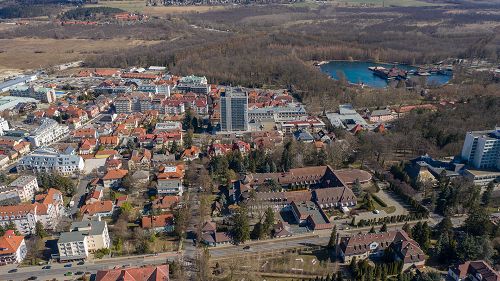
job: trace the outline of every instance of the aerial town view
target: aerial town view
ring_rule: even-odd
[[[119,0],[0,0],[0,281],[36,280],[49,281],[368,281],[500,281],[500,0],[491,0]]]

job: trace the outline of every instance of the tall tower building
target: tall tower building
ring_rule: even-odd
[[[500,127],[498,127],[493,130],[467,132],[461,154],[461,158],[467,162],[471,166],[478,169],[500,169]]]
[[[221,130],[230,132],[235,131],[248,131],[248,93],[244,91],[240,88],[229,88],[222,92],[220,98],[220,102]]]

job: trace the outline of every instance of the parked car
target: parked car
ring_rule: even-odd
[[[71,276],[74,274],[71,272],[67,272],[63,275],[66,276]]]
[[[81,261],[76,264],[78,265],[84,265],[85,263],[85,261]]]
[[[70,262],[69,264],[65,264],[64,267],[68,268],[73,266],[72,265]]]
[[[49,265],[45,265],[47,266],[43,266],[42,269],[46,270],[51,269],[51,266]]]
[[[244,250],[249,250],[251,247],[247,245],[248,246],[243,247]]]
[[[380,212],[380,211],[376,209],[372,212],[375,214],[379,214]]]
[[[18,271],[18,269],[14,268],[16,269],[12,269],[7,272],[9,273],[14,273]]]

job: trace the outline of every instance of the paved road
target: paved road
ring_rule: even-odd
[[[114,258],[105,260],[98,260],[94,262],[87,262],[83,265],[72,264],[72,267],[68,268],[64,267],[64,264],[60,264],[56,263],[52,264],[50,270],[43,270],[41,266],[18,268],[18,272],[12,273],[8,273],[8,271],[14,269],[18,265],[9,265],[0,267],[0,280],[25,280],[33,276],[37,276],[39,280],[51,280],[55,278],[58,280],[73,280],[77,278],[74,274],[77,272],[89,272],[94,275],[99,270],[108,269],[125,266],[130,267],[139,267],[145,265],[155,265],[165,263],[168,261],[178,258],[179,254],[175,252],[171,252],[169,253],[164,253],[154,256],[118,258]],[[72,272],[74,276],[65,276],[63,275],[68,272]]]
[[[220,260],[233,258],[236,256],[255,255],[267,253],[280,252],[286,249],[300,248],[304,247],[325,246],[327,245],[330,237],[331,232],[330,228],[325,230],[315,231],[313,234],[297,237],[297,236],[285,239],[274,239],[248,242],[243,245],[227,245],[210,248],[209,247],[211,259]],[[346,236],[355,234],[361,232],[365,233],[370,230],[371,226],[367,227],[346,229],[342,230],[338,230],[339,236]],[[388,225],[388,229],[391,230],[401,229],[405,223],[405,222]],[[416,223],[415,221],[409,223],[410,226]],[[242,249],[247,246],[251,247],[248,249]],[[432,226],[432,220],[429,220],[431,224]]]
[[[85,194],[86,192],[86,188],[89,182],[90,181],[86,180],[81,179],[76,189],[75,194],[72,199],[73,202],[74,200],[74,205],[75,206],[71,207],[69,214],[72,215],[76,214],[79,210],[79,207],[80,201]]]

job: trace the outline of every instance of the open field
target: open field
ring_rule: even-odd
[[[129,48],[156,43],[156,41],[132,40],[121,39],[99,40],[77,39],[63,39],[59,40],[55,39],[19,38],[13,39],[0,39],[0,71],[22,69],[34,69],[53,65],[71,61],[84,59],[89,57],[111,51],[118,51]]]
[[[104,6],[118,8],[131,12],[140,12],[148,15],[155,16],[159,16],[172,14],[187,13],[201,13],[226,8],[222,6],[146,6],[145,1],[100,1],[99,4],[91,5],[85,5],[88,7]]]
[[[392,6],[403,7],[414,7],[431,6],[435,6],[435,4],[422,1],[414,0],[335,0],[330,3],[334,3],[338,5],[353,6],[363,6],[384,7],[382,6],[388,7]]]

